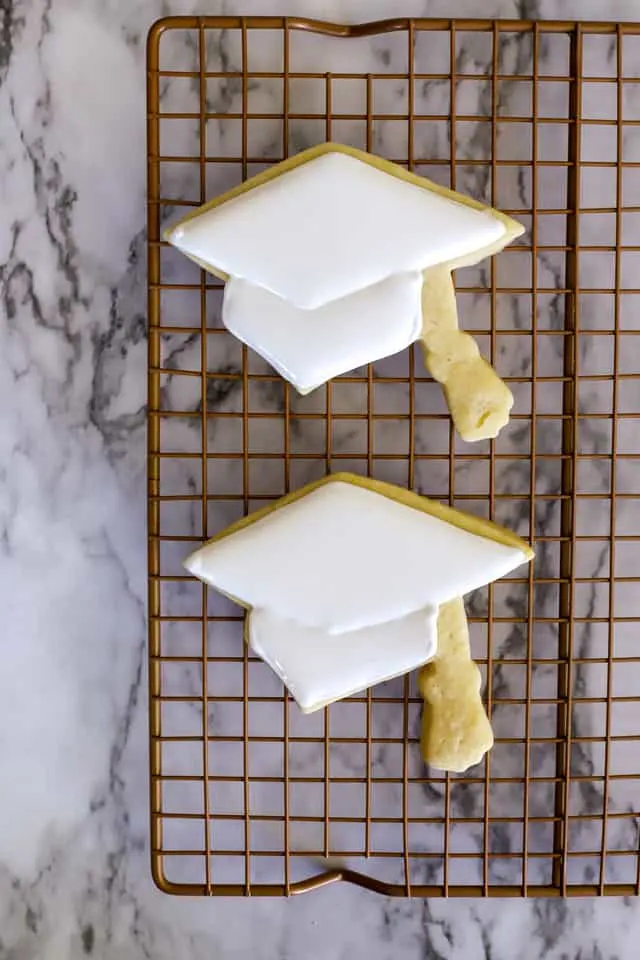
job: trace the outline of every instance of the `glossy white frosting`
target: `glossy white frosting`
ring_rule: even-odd
[[[381,682],[411,671],[433,658],[437,649],[437,608],[432,606],[393,621],[342,634],[333,634],[283,618],[265,609],[253,609],[249,615],[247,632],[250,645],[283,681],[303,711],[310,712]]]
[[[303,394],[336,376],[403,350],[417,339],[421,331],[421,301],[422,273],[414,271],[400,274],[313,310],[303,310],[260,287],[243,280],[231,278],[225,288],[222,321],[232,333],[262,356]]]
[[[245,279],[304,309],[313,309],[377,283],[397,273],[418,270],[466,256],[496,243],[507,232],[504,224],[491,213],[475,209],[386,172],[355,157],[333,150],[307,161],[277,177],[176,226],[167,237],[179,249],[229,276]]]
[[[377,492],[342,480],[334,480],[224,538],[206,544],[187,559],[186,568],[206,582],[249,607],[269,610],[281,617],[331,633],[340,633],[394,620],[421,609],[463,595],[508,573],[527,559],[522,550],[471,533]]]

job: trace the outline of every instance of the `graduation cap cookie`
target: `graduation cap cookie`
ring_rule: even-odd
[[[165,233],[165,238],[202,267],[226,280],[222,320],[231,332],[260,354],[303,394],[336,376],[400,351],[422,338],[428,368],[443,385],[455,424],[463,438],[471,440],[494,436],[507,421],[512,395],[479,354],[472,339],[458,330],[451,271],[497,252],[523,232],[521,225],[498,211],[413,174],[398,165],[350,147],[329,143],[315,147],[272,167],[186,216]]]
[[[347,474],[335,474],[305,487],[232,525],[187,558],[185,568],[247,609],[245,639],[281,678],[304,712],[310,712],[380,682],[405,673],[433,659],[437,652],[439,607],[498,578],[531,559],[531,548],[515,535],[490,522],[460,512],[392,485]]]

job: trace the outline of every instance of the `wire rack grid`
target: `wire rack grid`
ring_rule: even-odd
[[[640,814],[640,653],[637,647],[640,516],[640,369],[637,256],[640,246],[640,26],[504,21],[397,20],[348,27],[290,18],[175,17],[154,25],[148,43],[149,458],[148,463],[150,757],[152,870],[159,888],[175,894],[277,895],[303,892],[343,879],[389,895],[552,896],[639,893],[638,818]],[[221,285],[161,242],[163,224],[292,152],[328,138],[366,148],[505,210],[525,224],[525,236],[496,258],[457,276],[460,317],[513,390],[516,400],[511,422],[494,443],[464,444],[454,436],[440,393],[412,351],[342,377],[303,399],[225,331],[220,322]],[[497,743],[483,764],[457,777],[425,769],[419,756],[420,701],[414,677],[395,680],[305,718],[267,668],[242,643],[242,612],[184,574],[180,561],[193,545],[258,505],[337,468],[390,480],[499,521],[536,542],[536,564],[469,598],[472,648],[482,671]]]

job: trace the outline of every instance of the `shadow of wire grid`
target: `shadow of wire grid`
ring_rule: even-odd
[[[627,25],[418,21],[339,29],[290,18],[165,19],[149,38],[149,468],[151,833],[153,874],[161,889],[178,894],[272,894],[300,892],[341,876],[393,895],[552,895],[638,892],[640,795],[640,655],[637,650],[640,421],[637,254],[640,247],[640,28]],[[327,138],[373,151],[512,214],[527,227],[524,237],[496,258],[457,273],[460,318],[516,394],[512,420],[494,443],[465,444],[453,435],[439,389],[426,375],[419,354],[407,352],[346,375],[302,398],[221,327],[221,285],[160,240],[162,225],[270,164]],[[482,668],[497,743],[485,762],[461,776],[442,776],[422,765],[418,743],[421,707],[414,676],[392,681],[305,718],[269,670],[242,642],[242,610],[185,575],[180,562],[193,545],[272,498],[337,468],[389,480],[505,524],[536,543],[536,564],[468,598],[474,656]]]

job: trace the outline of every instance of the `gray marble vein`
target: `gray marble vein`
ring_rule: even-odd
[[[165,897],[150,880],[147,777],[145,463],[146,354],[144,44],[148,27],[157,16],[194,11],[193,3],[8,0],[0,7],[0,335],[0,577],[3,612],[0,681],[0,960],[100,958],[318,957],[621,960],[636,957],[640,915],[636,900],[391,900],[340,884],[293,900],[212,901]],[[605,540],[577,540],[575,607],[570,814],[569,883],[598,882],[605,770],[609,771],[606,882],[635,882],[640,794],[636,734],[638,664],[616,662],[609,682],[617,699],[608,716],[595,700],[606,692],[609,643],[619,659],[636,654],[637,624],[621,620],[610,638],[606,618],[640,616],[634,583],[607,579],[635,574],[638,545],[619,539],[614,559]],[[529,536],[531,485],[536,490],[535,537],[559,535],[563,478],[554,455],[561,447],[561,383],[539,386],[535,423],[528,377],[537,375],[562,376],[566,277],[563,251],[538,251],[535,331],[529,295],[498,292],[492,340],[489,290],[529,286],[532,252],[524,248],[459,274],[460,316],[503,375],[515,378],[516,415],[495,444],[495,519]],[[636,460],[619,458],[614,483],[624,498],[613,518],[607,497],[614,482],[607,453],[638,454],[637,419],[622,420],[615,438],[604,415],[612,408],[613,297],[592,292],[615,284],[613,257],[594,248],[615,244],[615,217],[588,211],[616,203],[615,168],[586,166],[581,185],[580,317],[578,453],[576,536],[640,535]],[[530,125],[507,120],[531,114],[531,42],[527,34],[504,34],[497,54],[501,79],[493,102],[487,36],[460,33],[455,51],[457,99],[455,142],[458,189],[506,209],[531,209],[534,193],[527,161],[533,148]],[[203,401],[199,380],[179,373],[200,368],[200,337],[176,331],[162,336],[162,448],[184,455],[162,461],[163,493],[200,494],[203,480],[198,459],[202,403],[208,407],[207,449],[226,454],[206,476],[210,496],[238,491],[242,436],[232,415],[242,411],[241,348],[221,327],[219,291],[207,294],[209,384]],[[530,649],[522,621],[529,615],[528,585],[507,580],[468,599],[468,612],[481,619],[493,604],[492,718],[498,739],[523,736],[526,657],[551,661],[558,652],[557,612],[558,542],[538,541]],[[406,39],[389,35],[350,43],[300,36],[291,44],[292,69],[374,72],[374,109],[390,118],[375,124],[373,150],[392,159],[405,153],[408,87],[392,76],[407,69]],[[457,506],[486,511],[489,465],[468,455],[489,450],[456,442],[455,477],[448,476],[449,427],[439,389],[425,378],[416,391],[416,488],[446,498],[452,478]],[[277,11],[348,22],[397,15],[540,17],[604,16],[600,3],[540,0],[406,0],[401,11],[387,0],[288,0]],[[210,772],[231,778],[243,775],[235,737],[242,729],[241,706],[215,699],[202,718],[202,668],[196,662],[163,665],[164,692],[195,699],[163,706],[163,730],[187,736],[208,724]],[[372,810],[371,847],[382,854],[403,842],[393,817],[402,805],[403,755],[400,679],[381,686],[372,714]],[[331,745],[332,795],[330,849],[337,858],[385,879],[402,883],[402,863],[351,856],[363,847],[361,787],[368,761],[363,745],[337,742]],[[489,883],[522,884],[522,830],[513,821],[523,810],[522,786],[498,779],[521,776],[527,761],[518,745],[498,742],[491,758]],[[240,180],[238,124],[243,89],[235,78],[210,79],[205,90],[208,110],[219,115],[207,123],[208,197]],[[414,152],[419,172],[448,184],[450,84],[437,79],[415,84],[415,125]],[[531,748],[527,882],[550,882],[555,751],[535,740]],[[483,882],[484,786],[452,780],[451,815],[476,821],[451,827],[451,884]],[[300,486],[326,470],[324,424],[307,416],[325,412],[324,389],[302,399],[291,393],[291,484]],[[357,415],[367,410],[367,383],[335,382],[331,409],[354,418],[335,421],[332,466],[363,471],[367,432]],[[227,779],[210,795],[214,847],[229,852],[212,866],[225,881],[244,882],[243,834],[222,815],[243,809],[238,780]],[[267,414],[249,436],[250,454],[281,453],[284,388],[276,377],[250,383],[250,408]],[[250,749],[252,811],[275,817],[282,812],[283,749],[276,743]],[[539,84],[538,157],[561,163],[569,157],[566,128],[552,121],[568,115],[566,84]],[[290,776],[324,776],[323,716],[304,717],[290,707],[290,736]],[[323,85],[291,81],[289,111],[319,116],[289,121],[289,151],[326,139]],[[375,424],[373,475],[404,483],[407,421],[380,420]],[[442,836],[438,824],[413,822],[410,837],[414,882],[443,883]],[[557,665],[540,661],[531,674],[533,737],[553,737],[556,727]],[[160,173],[167,222],[201,190],[196,164],[165,162]],[[325,824],[293,819],[290,836],[296,878],[315,871]],[[282,152],[282,123],[266,116],[249,124],[250,173]],[[200,503],[186,500],[163,504],[162,533],[204,536]],[[281,461],[250,460],[251,507],[285,490]],[[409,816],[438,819],[445,808],[443,779],[409,784]],[[202,588],[186,579],[163,582],[162,607],[176,616],[201,612]],[[198,125],[178,119],[162,125],[163,156],[198,155]],[[210,70],[234,71],[242,61],[239,38],[225,30],[207,37]],[[615,128],[595,122],[584,128],[582,158],[605,163],[616,158]],[[162,80],[162,109],[175,113],[199,110],[199,88],[190,79]],[[179,327],[200,313],[199,290],[163,292],[163,322]],[[545,209],[565,209],[566,177],[562,167],[539,167],[536,200]],[[199,54],[192,33],[175,33],[162,40],[165,67],[192,70]],[[163,654],[199,655],[200,626],[187,622],[165,625]],[[269,116],[282,110],[282,85],[267,77],[249,83],[249,110]],[[423,34],[416,41],[416,69],[448,73],[450,52],[437,36]],[[363,733],[366,704],[349,701],[331,708],[331,733],[346,738]],[[199,849],[205,844],[201,819],[167,820],[166,848]],[[372,400],[375,413],[407,415],[410,401],[404,384],[377,382]],[[620,330],[634,331],[635,252],[621,260]],[[176,779],[163,794],[167,811],[201,813],[201,786]],[[322,785],[291,783],[290,815],[323,817]],[[165,743],[162,769],[178,777],[198,772],[202,750]],[[612,85],[584,83],[582,114],[595,121],[613,116]],[[236,657],[242,640],[239,620],[211,624],[209,654]],[[560,35],[541,38],[540,76],[566,73],[569,50]],[[364,111],[364,85],[346,80],[333,83],[334,112],[352,115]],[[615,76],[615,43],[585,40],[589,75]],[[230,662],[208,671],[208,692],[222,697],[242,685],[241,663]],[[266,854],[283,846],[282,824],[265,818],[252,825],[252,850]],[[253,733],[282,736],[281,704],[252,703]],[[248,52],[257,71],[280,70],[282,49],[267,35]],[[163,282],[192,283],[200,274],[170,249],[162,254]],[[282,688],[262,662],[249,662],[250,694],[279,697]],[[538,244],[563,246],[567,232],[564,213],[539,217]],[[332,138],[365,147],[364,124],[347,118],[333,122]],[[239,515],[237,502],[213,499],[206,524],[211,532]],[[166,541],[161,556],[162,574],[179,577],[186,544]],[[617,408],[640,418],[638,380],[621,380]],[[180,857],[172,865],[171,880],[201,879],[202,857]],[[618,370],[640,374],[631,337],[619,337]],[[498,118],[496,150],[504,165],[493,182],[487,170],[492,111]],[[252,857],[252,881],[281,879],[273,857]],[[622,100],[625,120],[640,119],[640,86],[628,84]],[[269,12],[259,0],[226,1],[208,12]],[[637,170],[626,168],[621,182],[625,204],[640,203]],[[406,354],[375,365],[379,376],[405,376],[410,362]],[[639,127],[623,128],[622,159],[640,157]],[[625,76],[640,77],[640,44],[624,48]],[[605,15],[628,20],[639,15],[633,0],[610,3]],[[472,624],[473,653],[486,658],[488,633],[481,620]],[[640,244],[637,213],[622,217],[623,243]],[[416,743],[407,757],[409,777],[424,776]],[[228,602],[210,594],[209,615],[235,614]],[[419,735],[418,699],[410,704],[409,735]],[[607,727],[617,739],[607,756],[599,738]],[[251,355],[251,373],[270,373],[266,363]],[[531,477],[531,444],[540,456]]]

